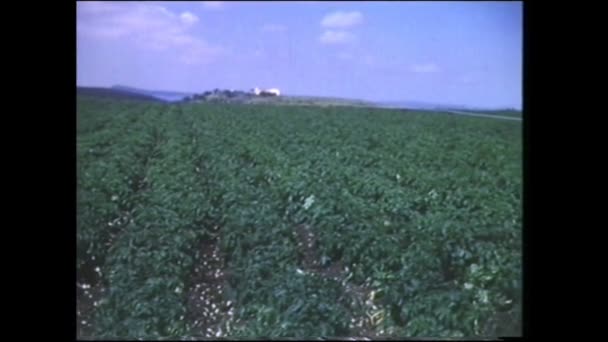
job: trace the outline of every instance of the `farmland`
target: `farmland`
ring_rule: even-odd
[[[522,112],[517,110],[465,110],[465,112],[475,113],[480,114],[491,115],[502,116],[518,118],[522,118]]]
[[[167,104],[133,99],[104,97],[82,94],[77,99],[77,218],[78,332],[80,338],[200,339],[205,337],[252,338],[367,336],[418,337],[465,337],[521,334],[522,140],[519,122],[375,108],[251,105],[213,103]]]

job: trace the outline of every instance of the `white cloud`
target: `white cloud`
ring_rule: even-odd
[[[287,30],[287,27],[283,25],[277,24],[266,24],[262,26],[261,30],[264,32],[283,32]]]
[[[223,9],[224,7],[224,2],[222,1],[202,1],[203,8],[211,10],[216,10]]]
[[[344,12],[338,11],[326,15],[321,22],[321,27],[332,28],[347,28],[352,27],[358,25],[362,22],[363,18],[362,14],[358,11]]]
[[[121,5],[114,3],[107,5],[90,2],[95,5],[89,8],[88,3],[83,3],[79,4],[79,9],[83,9],[78,13],[77,26],[77,32],[84,35],[101,38],[117,38],[121,36],[161,32],[174,32],[181,29],[176,24],[180,23],[176,15],[168,11],[163,7],[155,5],[148,5],[128,3]],[[113,34],[104,34],[111,31]]]
[[[409,69],[413,72],[418,73],[435,73],[440,71],[439,67],[436,64],[432,63],[426,63],[424,64],[418,64],[414,65]]]
[[[197,16],[189,12],[184,12],[179,15],[153,3],[105,3],[87,2],[78,4],[77,34],[84,39],[117,41],[126,40],[135,42],[134,48],[161,51],[170,49],[178,55],[177,59],[187,64],[208,63],[220,57],[226,51],[221,47],[212,45],[188,31],[197,24],[199,20]]]
[[[103,2],[93,1],[91,2],[77,2],[77,10],[78,14],[94,14],[92,15],[110,13],[120,11],[121,7],[117,4],[112,2]]]
[[[256,57],[260,57],[258,58],[264,57],[266,56],[266,52],[262,49],[257,49],[253,52],[253,56]]]
[[[183,12],[180,16],[181,21],[186,24],[189,25],[193,24],[199,21],[199,18],[195,15],[189,12]]]
[[[338,59],[345,60],[352,60],[354,58],[352,54],[347,52],[341,52],[336,55],[336,56]]]
[[[350,44],[356,42],[356,36],[351,33],[346,31],[342,31],[326,30],[319,38],[320,42],[324,44]]]
[[[364,65],[371,66],[376,66],[376,60],[373,56],[369,55],[367,55],[363,57],[362,61]]]
[[[180,59],[183,63],[191,65],[204,64],[210,63],[216,60],[220,57],[227,54],[227,50],[221,47],[215,46],[210,45],[202,41],[197,41],[188,46],[188,47],[181,56]]]
[[[474,78],[471,76],[467,75],[467,76],[462,77],[460,81],[464,84],[471,84],[475,83],[475,78]]]

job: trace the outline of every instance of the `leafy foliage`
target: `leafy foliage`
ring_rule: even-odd
[[[78,271],[83,274],[94,265],[101,265],[109,292],[96,311],[96,338],[173,338],[193,335],[191,322],[179,319],[187,313],[183,289],[187,287],[199,241],[218,237],[230,274],[225,298],[235,303],[237,323],[223,329],[232,337],[291,337],[348,336],[358,332],[350,323],[370,310],[344,289],[353,285],[374,291],[373,305],[386,314],[374,331],[390,331],[393,336],[436,336],[451,337],[517,334],[521,296],[521,127],[519,123],[436,114],[406,113],[383,109],[250,106],[223,104],[189,104],[171,105],[80,98],[78,103]],[[303,255],[293,229],[305,223],[315,234],[320,267],[345,265],[335,279],[302,269]]]

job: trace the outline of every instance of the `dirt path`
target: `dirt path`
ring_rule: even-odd
[[[106,290],[102,282],[103,262],[92,256],[77,274],[77,337],[82,339],[93,335],[94,328],[92,324],[95,314],[96,308],[105,295]],[[135,201],[130,201],[130,204],[116,213],[116,217],[107,223],[108,227],[103,227],[109,230],[109,235],[104,244],[108,251],[126,230],[129,223],[133,223],[133,212],[135,205]],[[146,177],[147,170],[156,150],[160,144],[160,140],[157,139],[151,146],[147,147],[143,163],[142,172],[133,176],[130,180],[130,186],[133,192],[130,196],[135,199],[149,190],[150,185]]]
[[[100,298],[103,298],[106,290],[101,283],[101,273],[100,269],[96,269],[98,276],[90,278],[90,283],[84,282],[77,282],[77,338],[84,338],[92,336],[94,327],[92,322],[95,309],[99,304]]]
[[[310,226],[302,224],[297,226],[294,230],[294,234],[298,241],[298,248],[303,255],[301,267],[303,272],[314,274],[323,277],[332,279],[340,282],[344,288],[344,293],[349,296],[354,310],[359,303],[363,303],[366,315],[352,319],[349,325],[352,336],[362,336],[355,339],[361,339],[364,337],[377,337],[376,327],[379,322],[377,313],[378,309],[373,301],[373,290],[363,286],[359,286],[348,282],[349,270],[340,260],[334,261],[326,267],[321,266],[320,254],[317,250],[317,238],[313,230]],[[375,316],[368,312],[372,312],[376,311]]]
[[[234,319],[234,308],[232,302],[224,298],[225,287],[230,276],[230,272],[224,271],[226,267],[222,253],[220,252],[217,239],[202,242],[196,261],[197,266],[194,271],[188,291],[188,311],[187,320],[194,323],[193,337],[209,338],[229,336],[229,331],[225,331],[225,327],[236,326],[242,323]],[[300,265],[300,271],[332,279],[341,283],[344,287],[344,293],[350,297],[353,309],[362,303],[366,306],[367,311],[378,309],[370,299],[371,289],[355,285],[346,281],[349,271],[340,260],[335,261],[325,267],[321,265],[320,254],[317,249],[317,238],[310,226],[304,225],[297,225],[293,232],[298,242],[298,250],[304,255]],[[374,325],[379,322],[368,315],[353,319],[350,324],[351,335],[371,337],[378,336]],[[355,339],[366,339],[363,337],[358,337]]]
[[[188,313],[186,319],[194,324],[193,333],[196,337],[205,337],[205,338],[226,336],[227,332],[222,330],[225,325],[233,323],[234,315],[234,310],[233,303],[229,300],[225,300],[224,291],[231,273],[225,271],[225,264],[224,257],[220,250],[217,237],[202,242],[199,251],[195,260],[196,265],[187,294],[187,309]]]

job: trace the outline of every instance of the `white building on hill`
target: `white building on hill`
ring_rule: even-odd
[[[261,90],[260,88],[256,87],[252,89],[252,91],[255,95],[262,96],[280,96],[281,91],[277,88],[273,88]]]

